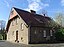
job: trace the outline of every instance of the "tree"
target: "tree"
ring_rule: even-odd
[[[0,38],[3,38],[1,39],[6,40],[6,33],[4,32],[5,30],[5,23],[7,23],[3,20],[0,20]]]
[[[55,20],[56,22],[63,27],[64,27],[64,14],[60,12],[58,13],[56,13],[55,17],[56,15]]]
[[[3,31],[5,31],[4,27],[1,31],[1,35],[3,36],[3,40],[7,40],[6,39],[7,35],[6,37],[6,32]]]
[[[63,41],[64,41],[64,29],[62,28],[60,28],[60,30],[59,28],[55,34],[56,40]]]
[[[60,25],[60,29],[58,26],[58,29],[57,29],[55,34],[56,40],[61,40],[59,41],[63,40],[64,42],[64,27],[63,29],[64,25],[64,14],[61,12],[57,13],[56,12],[55,19],[56,23]]]
[[[3,38],[3,37],[0,33],[0,40],[4,39]]]

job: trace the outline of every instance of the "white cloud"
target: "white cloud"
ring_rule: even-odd
[[[4,2],[6,3],[7,7],[9,7],[9,3],[5,0]]]
[[[26,8],[27,9],[23,9],[30,12],[30,9]]]
[[[61,0],[61,5],[64,6],[64,0]]]
[[[37,11],[41,9],[42,8],[38,3],[34,2],[30,4],[29,3],[28,7],[30,10],[34,10]]]
[[[37,2],[41,2],[41,0],[26,0],[29,2],[27,3]]]
[[[27,0],[29,5],[27,6],[29,7],[24,10],[29,10],[27,11],[32,10],[38,11],[44,8],[44,7],[48,7],[49,5],[50,4],[46,3],[45,4],[40,1],[42,0]]]

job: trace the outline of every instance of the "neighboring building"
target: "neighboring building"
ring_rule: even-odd
[[[7,33],[7,40],[13,42],[17,42],[25,44],[34,43],[41,43],[51,40],[50,38],[52,37],[52,39],[53,39],[55,31],[54,30],[55,25],[51,24],[52,20],[53,21],[50,17],[44,16],[38,14],[37,15],[35,11],[31,10],[31,12],[28,12],[17,8],[13,7],[10,14],[10,17],[9,17],[6,29]]]

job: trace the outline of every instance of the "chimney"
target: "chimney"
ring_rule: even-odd
[[[44,16],[46,15],[44,14],[43,14]]]
[[[32,14],[36,14],[36,11],[32,10],[30,10]]]

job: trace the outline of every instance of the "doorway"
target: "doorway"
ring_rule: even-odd
[[[18,31],[16,31],[16,41],[18,41]]]

